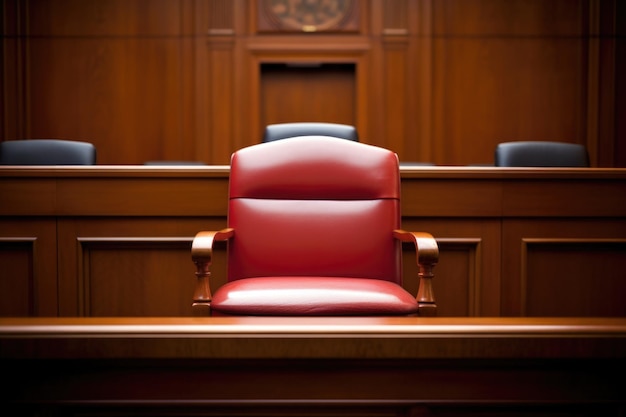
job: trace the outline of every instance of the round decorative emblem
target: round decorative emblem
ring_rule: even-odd
[[[341,22],[347,15],[352,5],[352,0],[266,0],[264,3],[267,14],[277,21],[279,25],[285,28],[309,32],[322,31],[337,28]]]

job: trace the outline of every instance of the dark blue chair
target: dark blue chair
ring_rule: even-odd
[[[584,145],[562,142],[540,141],[518,141],[514,142],[506,142],[498,144],[495,151],[495,167],[589,167],[590,163],[587,149]]]
[[[300,136],[327,136],[350,140],[358,142],[359,138],[356,128],[351,125],[322,122],[294,122],[288,123],[271,124],[266,126],[262,140],[262,142],[269,142],[281,139]]]
[[[54,139],[29,139],[25,140],[15,140],[0,142],[0,165],[96,165],[96,149],[94,145],[88,142]]]

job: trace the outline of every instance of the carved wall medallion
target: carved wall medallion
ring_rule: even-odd
[[[353,31],[357,30],[356,19],[356,1],[352,0],[260,0],[259,11],[259,30],[276,31],[318,32],[323,31]]]

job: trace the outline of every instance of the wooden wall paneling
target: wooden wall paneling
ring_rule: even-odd
[[[80,316],[183,316],[190,315],[191,305],[190,296],[193,292],[193,280],[189,273],[193,269],[189,262],[188,256],[191,245],[191,237],[175,238],[158,237],[154,238],[137,237],[129,238],[78,238],[78,310]]]
[[[522,316],[601,316],[626,316],[626,307],[622,296],[625,286],[623,273],[626,269],[626,238],[612,239],[597,238],[593,239],[538,239],[523,239],[522,253],[521,292]],[[575,281],[571,278],[575,276],[583,278]]]
[[[493,163],[493,149],[498,142],[512,140],[553,140],[580,143],[586,143],[587,70],[586,27],[583,19],[585,11],[582,2],[575,7],[569,1],[520,1],[504,2],[452,1],[434,2],[434,83],[436,134],[436,163],[454,164]]]
[[[147,160],[160,159],[184,159],[183,154],[167,155],[168,150],[181,152],[182,121],[180,50],[177,40],[147,38],[136,40],[76,40],[58,41],[34,40],[30,42],[33,53],[31,75],[33,96],[30,101],[32,130],[30,137],[53,137],[91,141],[98,148],[98,164],[140,164]],[[58,77],[52,77],[51,72],[58,72]]]
[[[307,34],[285,31],[258,32],[258,1],[194,0],[149,0],[93,2],[23,1],[3,1],[3,34],[2,138],[51,137],[90,140],[98,147],[100,164],[139,164],[151,159],[206,159],[206,163],[225,163],[231,152],[258,139],[258,69],[252,55],[262,52],[271,62],[271,53],[295,52],[287,58],[314,61],[321,51],[354,63],[356,50],[363,65],[356,65],[356,120],[361,136],[376,143],[387,137],[402,137],[394,146],[404,159],[455,165],[491,163],[496,142],[521,139],[560,140],[587,144],[596,166],[626,166],[623,81],[624,55],[623,28],[626,7],[616,0],[514,0],[503,2],[484,0],[358,1],[358,15],[343,32]],[[398,106],[402,112],[381,112],[381,100]],[[227,108],[213,98],[229,89]],[[398,45],[388,40],[406,37],[404,56]],[[234,44],[221,43],[230,36]]]
[[[439,265],[435,267],[435,277],[433,281],[433,289],[438,307],[437,312],[437,317],[464,317],[479,316],[479,310],[480,296],[479,292],[481,273],[480,269],[481,263],[481,243],[479,238],[472,239],[458,238],[444,238],[436,237],[439,247]],[[419,281],[414,246],[406,245],[403,249],[403,280],[405,288],[412,294],[416,295]],[[433,229],[429,228],[429,232]]]
[[[284,38],[276,36],[250,40],[247,45],[250,94],[251,103],[250,126],[257,126],[258,132],[250,138],[251,143],[259,143],[265,123],[263,119],[265,104],[263,94],[262,68],[264,64],[289,64],[297,66],[302,66],[322,64],[336,65],[339,70],[334,78],[330,73],[329,82],[339,82],[343,84],[342,91],[346,94],[350,94],[351,86],[353,82],[356,88],[354,101],[355,108],[342,110],[343,118],[348,117],[346,110],[355,115],[355,124],[364,141],[368,141],[367,118],[362,117],[367,113],[364,107],[368,105],[367,98],[369,93],[368,72],[367,65],[368,61],[369,43],[361,37],[328,35],[322,42],[315,34],[305,34],[298,38],[294,37]],[[292,99],[300,103],[300,108],[306,108],[305,104],[308,98],[303,95],[293,95]],[[342,68],[349,68],[354,65],[354,81]],[[329,103],[334,99],[328,97]],[[279,76],[274,80],[278,82]]]
[[[367,134],[361,131],[362,127],[359,127],[360,141],[376,145],[385,136],[384,127],[382,106],[381,102],[385,95],[383,87],[384,73],[382,46],[382,37],[384,9],[384,2],[380,0],[371,0],[368,4],[368,20],[363,26],[368,32],[368,41],[370,49],[368,55],[369,78],[367,87],[368,97],[359,96],[358,99],[361,106],[365,105],[365,117],[367,129]]]
[[[626,136],[620,136],[618,128],[620,121],[618,110],[624,104],[619,89],[624,87],[618,76],[620,64],[624,69],[622,54],[617,49],[623,37],[617,33],[618,27],[623,25],[617,23],[626,21],[626,13],[620,18],[618,14],[618,2],[611,0],[591,1],[589,7],[589,102],[590,122],[596,122],[589,124],[588,140],[591,159],[596,166],[605,167],[615,167],[626,166],[626,158],[621,158],[619,153],[626,142]]]
[[[59,242],[65,249],[59,256],[59,316],[192,316],[191,304],[195,283],[195,267],[190,259],[191,241],[197,232],[203,230],[218,230],[224,226],[222,218],[169,218],[165,217],[135,218],[120,217],[95,219],[65,218],[59,221]],[[224,275],[223,266],[218,261],[214,273]]]
[[[436,269],[435,291],[438,298],[444,297],[440,304],[454,307],[450,313],[489,316],[500,316],[500,296],[501,280],[506,278],[501,275],[501,262],[503,262],[500,243],[502,207],[504,189],[502,181],[492,178],[483,180],[476,177],[471,186],[462,178],[449,178],[445,180],[421,177],[417,182],[409,180],[413,171],[417,176],[421,169],[403,169],[402,200],[403,227],[409,230],[421,230],[430,232],[438,239],[446,239],[448,247],[442,245],[440,262]],[[467,310],[459,310],[464,305],[468,306]],[[452,285],[447,285],[446,281],[452,281]],[[433,212],[442,217],[434,217]],[[447,314],[444,308],[441,314]]]
[[[359,105],[365,105],[367,110],[365,119],[367,123],[360,123],[365,127],[359,127],[360,141],[366,143],[379,146],[384,142],[385,135],[385,124],[383,119],[384,113],[382,110],[384,106],[384,91],[382,87],[382,82],[384,70],[379,57],[382,53],[380,43],[373,43],[369,55],[371,65],[369,69],[371,80],[367,89],[369,97],[365,98],[359,97]],[[361,131],[366,128],[365,132]]]
[[[502,214],[508,217],[536,217],[540,212],[542,217],[561,217],[563,212],[568,212],[571,216],[590,217],[623,217],[626,213],[626,186],[617,181],[603,181],[598,178],[593,179],[575,176],[571,171],[561,173],[560,178],[539,178],[532,180],[507,181],[502,194]]]
[[[197,71],[195,63],[196,57],[195,45],[197,41],[196,33],[197,29],[195,16],[196,10],[195,0],[183,0],[180,4],[180,15],[179,58],[178,64],[180,73],[180,78],[176,80],[179,84],[179,90],[175,92],[179,104],[177,109],[179,126],[177,134],[171,139],[167,139],[163,144],[162,153],[158,158],[163,160],[202,161],[196,151],[196,142],[197,138],[195,112],[195,102]],[[145,158],[148,156],[141,155]]]
[[[371,63],[368,59],[369,43],[362,35],[368,33],[369,13],[369,2],[354,3],[348,16],[338,26],[311,33],[295,32],[270,23],[262,10],[259,1],[253,1],[250,15],[250,32],[263,32],[263,36],[252,37],[247,44],[247,56],[250,92],[246,92],[251,112],[249,119],[252,128],[245,140],[247,145],[260,141],[265,125],[271,123],[311,120],[352,124],[356,126],[362,141],[368,142],[371,116],[368,106],[371,83],[368,69]]]
[[[363,142],[368,143],[372,143],[370,138],[375,137],[376,118],[373,111],[378,95],[376,90],[377,84],[374,80],[374,74],[376,73],[375,58],[378,49],[376,43],[366,40],[373,35],[375,27],[375,1],[360,2],[359,7],[360,16],[358,33],[362,36],[354,39],[355,49],[360,49],[360,53],[354,58],[355,66],[356,86],[355,107],[356,126]]]
[[[2,267],[2,272],[0,272],[0,292],[2,298],[0,304],[0,316],[33,316],[37,307],[35,300],[34,291],[36,287],[33,267],[35,263],[34,248],[35,238],[30,238],[0,237],[0,264]]]
[[[442,294],[442,302],[444,307],[442,313],[449,317],[470,316],[480,316],[482,300],[481,288],[483,259],[482,254],[482,237],[477,238],[438,238],[437,242],[442,255],[440,261],[451,266],[461,267],[466,276],[466,281],[457,281],[447,278],[454,277],[454,274],[447,273],[445,269],[455,271],[451,268],[444,268],[442,279],[438,283],[436,290]],[[459,294],[465,294],[464,298],[460,300]],[[462,288],[458,288],[459,284],[464,284]]]
[[[440,216],[451,217],[500,217],[502,213],[502,207],[501,203],[504,193],[502,182],[494,178],[484,180],[477,178],[470,183],[464,178],[431,178],[420,176],[420,168],[401,168],[401,173],[403,180],[401,184],[402,206],[402,214],[407,217],[418,216],[430,216],[435,213]],[[419,178],[419,180],[409,180],[409,178]]]
[[[380,122],[383,126],[383,137],[380,144],[397,152],[401,161],[428,161],[428,157],[419,156],[417,137],[412,127],[422,122],[417,106],[416,94],[421,85],[417,84],[415,73],[418,67],[414,56],[418,52],[415,48],[416,40],[415,34],[411,31],[417,3],[402,1],[383,2],[384,6],[382,15],[381,42],[381,54],[379,58],[382,68],[382,78],[377,82],[381,84],[383,101],[379,103],[377,111],[380,115]],[[429,64],[420,61],[420,65]]]
[[[626,9],[622,3],[612,0],[597,0],[589,2],[589,119],[588,140],[592,162],[601,167],[626,167],[626,139],[625,130],[621,127],[624,113],[623,84],[620,74],[624,74],[623,31],[623,24],[626,20]]]
[[[331,122],[356,125],[356,116],[354,110],[356,108],[355,65],[342,63],[335,64],[323,63],[288,63],[284,64],[261,64],[261,89],[260,93],[261,131],[268,124],[298,121]],[[256,140],[260,142],[261,136]]]
[[[141,163],[148,159],[161,159],[173,148],[180,152],[181,147],[181,86],[182,72],[180,39],[182,20],[181,5],[186,3],[162,1],[113,1],[93,3],[39,2],[30,4],[26,9],[29,23],[28,34],[28,137],[56,137],[90,141],[97,145],[99,164],[124,164]]]
[[[233,87],[235,81],[233,76],[234,56],[234,44],[232,36],[222,36],[218,37],[212,37],[209,43],[209,57],[208,62],[210,107],[207,116],[209,136],[210,152],[206,159],[212,164],[229,164],[231,155],[234,150],[233,137],[233,128],[238,111],[234,107]]]
[[[52,0],[27,0],[25,6],[25,11],[28,15],[29,25],[28,35],[45,36],[69,36],[73,37],[90,36],[135,36],[176,35],[180,32],[181,15],[180,2],[173,3],[168,0],[111,0],[104,2],[92,2],[84,3],[79,1],[67,2],[60,2]],[[184,4],[190,0],[181,0]]]
[[[576,220],[546,219],[504,219],[502,235],[502,257],[507,260],[502,265],[503,284],[502,289],[502,316],[582,316],[622,316],[626,315],[622,295],[625,289],[624,274],[626,267],[626,223],[603,219],[581,218]]]
[[[589,154],[590,163],[594,166],[603,166],[598,164],[599,156],[599,145],[600,137],[599,124],[600,110],[599,106],[600,96],[600,74],[602,70],[600,66],[601,44],[599,38],[601,17],[599,1],[590,1],[588,12],[589,19],[588,23],[589,27],[588,32],[589,34],[587,64],[588,69],[587,80],[587,133],[586,142]]]
[[[384,114],[384,102],[386,98],[384,89],[385,69],[383,54],[382,34],[384,25],[385,5],[386,3],[380,0],[372,0],[369,4],[368,24],[364,25],[370,30],[370,47],[368,64],[369,70],[369,76],[367,89],[368,95],[367,97],[358,96],[359,102],[366,109],[367,131],[367,135],[360,131],[361,141],[376,145],[384,143],[384,139],[386,134],[385,129]]]
[[[374,62],[383,74],[378,80],[380,95],[387,100],[382,104],[391,108],[385,112],[373,111],[377,115],[382,115],[378,121],[386,135],[396,142],[391,148],[398,153],[402,162],[431,162],[432,91],[431,22],[430,0],[406,2],[383,2],[384,6],[383,20],[379,34],[384,52],[374,58]]]
[[[56,218],[0,218],[0,316],[56,316],[58,300],[57,287],[57,261]]]
[[[47,179],[31,181],[25,178],[5,178],[0,183],[0,284],[1,303],[0,314],[17,316],[28,315],[53,316],[57,314],[57,264],[56,217],[50,217],[57,211],[56,184],[53,179]]]
[[[357,52],[352,59],[356,66],[355,72],[356,76],[356,109],[354,110],[356,115],[356,126],[360,135],[365,139],[365,143],[371,143],[372,134],[370,133],[371,125],[368,121],[371,116],[371,111],[372,107],[376,102],[376,96],[373,95],[373,85],[370,70],[373,57],[371,52],[372,46],[369,42],[358,43],[361,46],[353,45]]]
[[[382,57],[384,72],[382,82],[384,94],[378,104],[378,111],[384,126],[383,135],[376,144],[392,150],[398,154],[401,161],[409,159],[404,146],[408,134],[406,122],[413,109],[408,108],[408,96],[412,93],[406,89],[408,77],[407,59],[408,41],[406,34],[402,35],[395,35],[387,34],[382,41]]]
[[[181,178],[170,178],[160,183],[152,181],[148,178],[132,178],[122,176],[118,178],[83,178],[67,180],[59,180],[58,189],[58,213],[68,215],[96,216],[101,215],[142,216],[210,216],[223,215],[226,211],[228,182],[219,177],[197,178],[192,180]],[[213,196],[224,197],[218,199]]]
[[[180,45],[181,51],[181,59],[180,100],[179,117],[180,129],[178,137],[173,140],[166,140],[163,149],[163,153],[159,159],[166,160],[174,160],[208,162],[197,152],[197,141],[198,135],[196,131],[196,116],[195,107],[196,79],[198,76],[195,65],[195,40],[185,36],[181,41]]]
[[[408,11],[410,2],[403,0],[387,0],[382,2],[384,11],[382,15],[383,20],[382,29],[383,34],[390,35],[407,35],[409,32],[409,16]]]
[[[432,162],[432,91],[432,42],[431,29],[432,9],[431,0],[407,2],[409,39],[408,52],[408,74],[406,87],[407,93],[407,113],[405,123],[407,127],[407,133],[404,138],[405,160],[409,162]]]
[[[24,100],[25,96],[24,89],[25,85],[24,38],[19,36],[24,26],[23,15],[20,11],[20,3],[16,0],[6,0],[0,5],[3,18],[0,24],[2,28],[2,42],[0,49],[2,56],[1,63],[2,84],[0,88],[0,135],[2,140],[11,140],[22,136],[25,123],[25,105]]]
[[[250,118],[251,107],[253,106],[248,74],[249,74],[249,67],[247,41],[247,36],[253,32],[251,27],[252,23],[252,19],[249,14],[255,9],[254,3],[247,0],[236,0],[234,3],[234,18],[235,32],[243,36],[237,36],[235,40],[235,46],[233,68],[235,82],[233,88],[233,92],[234,98],[232,116],[232,129],[233,133],[232,142],[233,151],[239,149],[245,146],[256,134],[256,124],[252,124]]]
[[[403,217],[403,229],[414,231],[428,231],[438,240],[440,254],[439,262],[435,269],[433,284],[438,306],[438,317],[492,316],[500,316],[501,261],[500,235],[501,231],[500,221],[496,219],[447,219],[415,217]],[[407,247],[404,247],[404,276],[405,282],[410,282],[417,273],[414,253]]]
[[[607,110],[614,112],[614,124],[607,128],[609,129],[614,128],[614,152],[611,166],[616,167],[626,167],[626,82],[624,82],[624,74],[626,74],[626,23],[626,4],[623,2],[616,1],[613,15],[615,20],[616,32],[614,39],[604,41],[604,45],[608,45],[609,54],[615,58],[614,73],[616,77],[614,91],[607,91],[614,99],[613,103],[609,100],[605,101]],[[610,48],[611,42],[614,42],[614,48]]]
[[[440,262],[436,269],[435,287],[443,316],[488,316],[538,314],[543,300],[553,298],[554,288],[565,278],[578,286],[569,296],[563,314],[590,314],[587,306],[575,303],[590,282],[588,277],[607,276],[598,290],[609,294],[605,307],[618,305],[622,289],[623,253],[626,236],[626,194],[622,169],[537,169],[433,167],[411,168],[401,167],[403,229],[430,232],[441,242]],[[129,284],[125,282],[147,273],[147,282],[172,282],[170,276],[192,267],[188,251],[182,247],[199,231],[219,229],[226,225],[228,167],[131,167],[37,167],[0,169],[0,236],[9,239],[1,260],[13,260],[11,253],[18,246],[19,259],[9,268],[10,274],[25,275],[30,242],[35,238],[35,251],[39,246],[39,223],[59,221],[57,232],[50,231],[57,246],[45,252],[45,256],[58,256],[58,269],[43,266],[46,286],[42,291],[44,302],[52,303],[49,293],[59,278],[59,311],[65,315],[88,314],[84,306],[92,306],[97,314],[136,313],[135,307],[148,305],[149,301],[116,298],[117,302],[108,306],[102,298],[86,299],[84,289],[105,287],[107,297],[121,293]],[[406,279],[409,283],[416,274],[415,260],[407,259],[413,252],[405,250]],[[215,288],[224,280],[225,272],[213,274]],[[56,306],[44,305],[45,316],[57,314]],[[568,253],[576,256],[575,262],[568,263]],[[525,300],[542,299],[535,304],[528,304]],[[529,297],[523,287],[535,291]],[[184,294],[177,287],[171,294]],[[160,314],[155,308],[144,313]],[[184,311],[187,302],[174,312]],[[559,275],[561,265],[566,277]]]
[[[198,34],[221,35],[234,35],[236,26],[235,13],[237,6],[242,6],[241,2],[230,0],[196,0],[197,3],[201,5],[199,10],[203,15],[198,17],[204,22],[200,27],[205,28]]]
[[[123,91],[135,91],[131,96],[123,98],[127,107],[123,112],[123,136],[127,138],[122,147],[125,157],[121,160],[119,151],[107,158],[105,153],[101,159],[102,163],[114,163],[141,164],[147,159],[187,159],[189,152],[183,141],[183,94],[181,80],[188,74],[183,74],[181,42],[178,38],[152,41],[140,40],[129,51],[136,59],[137,67],[126,68]],[[126,51],[131,46],[135,42],[127,42]]]
[[[55,179],[40,178],[36,179],[26,178],[14,178],[10,177],[4,177],[0,183],[0,215],[13,215],[17,214],[28,215],[53,215],[57,209],[56,192],[57,192]]]
[[[195,160],[205,160],[210,163],[211,148],[209,127],[211,118],[210,108],[209,57],[209,46],[207,36],[210,29],[210,5],[208,0],[195,0],[193,4],[194,14],[193,51],[193,68],[195,75],[194,81],[192,110],[194,121],[194,148]]]
[[[236,37],[243,34],[236,32],[237,16],[235,12],[237,6],[236,2],[219,0],[205,3],[205,9],[207,22],[206,39],[200,37],[200,41],[205,49],[199,52],[206,55],[199,62],[198,71],[204,74],[206,78],[206,89],[197,89],[197,94],[207,94],[207,106],[198,116],[206,132],[206,137],[197,137],[198,141],[207,142],[199,146],[208,153],[202,155],[202,159],[207,161],[211,164],[229,164],[231,155],[235,148],[235,141],[234,128],[240,116],[239,110],[236,106],[235,86],[237,82],[235,67],[236,61]]]

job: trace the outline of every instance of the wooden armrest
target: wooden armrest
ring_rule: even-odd
[[[210,304],[212,297],[210,286],[210,275],[211,277],[210,266],[212,261],[213,249],[213,241],[224,241],[234,237],[234,229],[230,228],[226,228],[219,231],[202,231],[197,233],[192,243],[192,260],[196,266],[196,270],[195,274],[197,279],[193,299],[192,308],[194,315],[199,315],[201,316],[210,315]]]
[[[436,303],[432,283],[432,279],[434,276],[434,266],[438,263],[439,253],[438,244],[431,234],[424,232],[410,232],[398,229],[393,231],[393,236],[397,239],[403,242],[411,242],[415,245],[418,270],[419,282],[418,293],[416,297],[418,304],[418,314],[422,316],[436,316]]]
[[[226,228],[219,231],[202,231],[197,233],[192,243],[192,259],[194,263],[199,262],[206,262],[211,263],[213,248],[213,241],[224,241],[230,239],[234,234],[234,229],[230,228]]]

